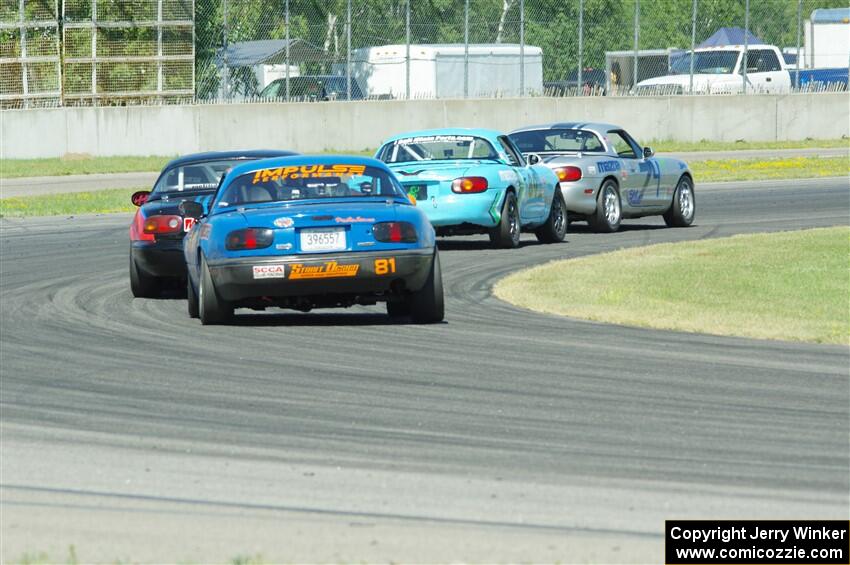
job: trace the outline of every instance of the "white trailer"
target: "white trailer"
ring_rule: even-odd
[[[850,8],[836,8],[832,9],[818,9],[813,11],[809,20],[805,22],[804,28],[805,38],[804,43],[805,47],[803,59],[804,63],[800,68],[826,68],[847,67],[850,62]]]
[[[525,45],[523,50],[519,44],[469,44],[467,55],[464,44],[411,44],[410,49],[410,98],[464,98],[464,71],[468,67],[467,96],[472,97],[510,97],[523,95],[520,80],[524,80],[525,95],[543,93],[542,51],[540,47]],[[407,45],[402,44],[363,48],[352,51],[352,78],[357,81],[364,96],[403,99],[407,96]],[[336,74],[345,74],[345,64],[335,66]],[[521,61],[524,61],[525,76],[521,79]]]

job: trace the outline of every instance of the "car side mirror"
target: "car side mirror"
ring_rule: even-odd
[[[653,156],[654,156],[654,150],[650,147],[644,147],[643,150],[643,154],[644,158],[649,158]]]
[[[204,216],[205,212],[204,206],[199,203],[194,201],[187,200],[181,202],[178,206],[179,213],[183,216],[192,218],[196,220]]]
[[[541,160],[540,156],[534,153],[529,153],[526,158],[527,162],[528,166],[535,165],[541,162]]]
[[[138,191],[132,194],[131,199],[132,204],[139,207],[146,203],[150,196],[151,192],[146,190],[141,190],[143,191]]]

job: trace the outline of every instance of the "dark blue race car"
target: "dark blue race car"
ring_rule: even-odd
[[[389,315],[410,316],[417,323],[439,322],[444,318],[443,291],[434,230],[424,213],[415,207],[387,166],[374,159],[349,156],[300,156],[252,162],[237,166],[227,174],[214,198],[207,204],[187,200],[181,206],[182,213],[198,220],[184,241],[185,260],[188,268],[188,311],[191,317],[200,317],[202,324],[227,323],[236,308],[264,309],[271,306],[305,311],[320,308],[386,303]]]
[[[236,165],[249,161],[296,154],[288,151],[258,150],[248,151],[210,152],[189,155],[173,160],[166,165],[157,180],[152,191],[139,191],[132,195],[133,204],[139,207],[130,227],[130,277],[131,291],[135,297],[153,297],[159,294],[167,282],[185,280],[186,272],[182,249],[182,241],[185,233],[189,231],[195,220],[179,215],[178,206],[184,200],[204,201],[211,198],[225,172]]]

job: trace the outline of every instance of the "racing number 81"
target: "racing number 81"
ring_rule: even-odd
[[[376,275],[383,275],[396,272],[396,267],[395,258],[390,258],[388,259],[376,259],[374,262],[374,267]]]

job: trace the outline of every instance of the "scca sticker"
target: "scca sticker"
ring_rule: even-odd
[[[254,173],[253,184],[264,182],[271,180],[275,181],[281,179],[290,178],[294,179],[303,178],[310,178],[333,177],[347,175],[362,175],[365,171],[365,165],[354,165],[336,164],[331,166],[321,165],[308,165],[281,167],[259,170]]]
[[[294,264],[291,266],[290,279],[311,279],[334,278],[352,277],[356,276],[359,270],[359,264],[339,264],[335,261],[330,261],[320,265],[312,265]]]
[[[284,265],[260,265],[258,266],[253,266],[253,279],[284,278],[286,277]]]

